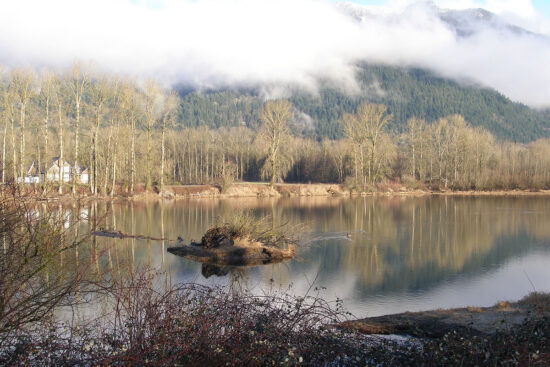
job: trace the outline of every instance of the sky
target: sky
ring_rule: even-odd
[[[357,93],[358,87],[355,77],[357,62],[362,61],[406,67],[420,67],[459,81],[494,88],[514,100],[536,107],[550,106],[550,26],[547,1],[527,0],[439,0],[434,2],[441,8],[461,9],[480,6],[497,14],[502,20],[548,37],[512,32],[472,23],[474,33],[468,37],[459,37],[439,16],[438,9],[416,0],[355,0],[367,6],[330,0],[11,0],[0,1],[0,63],[10,67],[34,67],[38,72],[44,68],[68,68],[75,60],[92,61],[97,70],[126,74],[143,78],[154,77],[166,85],[185,83],[198,88],[262,86],[266,98],[284,96],[286,87],[297,85],[315,94],[320,77],[349,93]]]

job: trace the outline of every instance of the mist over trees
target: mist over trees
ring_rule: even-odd
[[[261,102],[244,98],[233,104],[226,118],[241,113],[235,126],[216,125],[221,116],[209,116],[210,120],[193,125],[193,116],[204,116],[196,111],[206,104],[206,99],[193,100],[198,94],[180,96],[150,80],[143,82],[95,72],[79,63],[61,73],[46,71],[38,73],[25,69],[4,70],[0,84],[1,152],[1,183],[18,182],[23,177],[50,169],[55,160],[60,167],[65,160],[80,171],[87,167],[90,174],[88,185],[79,184],[75,174],[69,182],[63,182],[60,174],[55,183],[44,179],[34,185],[46,188],[53,186],[61,192],[76,191],[78,186],[86,186],[92,194],[113,195],[117,193],[133,193],[139,182],[162,191],[165,185],[182,184],[226,184],[233,181],[310,182],[344,183],[350,188],[361,190],[376,190],[378,186],[397,181],[409,187],[472,189],[550,188],[550,140],[541,139],[525,144],[499,140],[485,128],[475,127],[462,115],[450,114],[434,121],[412,116],[401,130],[392,128],[397,112],[385,104],[359,103],[339,118],[338,127],[344,134],[338,139],[316,138],[304,132],[308,123],[292,99]]]
[[[484,128],[500,139],[526,143],[542,138],[550,137],[550,116],[547,112],[530,108],[523,104],[514,102],[497,91],[472,84],[468,81],[461,83],[440,77],[426,70],[373,64],[357,64],[355,76],[359,90],[343,90],[330,81],[320,80],[318,89],[313,92],[297,88],[288,87],[283,93],[303,118],[302,124],[296,124],[292,127],[295,132],[320,141],[325,138],[338,139],[345,137],[340,119],[347,113],[354,114],[361,103],[385,104],[394,117],[388,126],[389,130],[401,133],[405,131],[409,119],[413,117],[421,118],[431,123],[450,115],[460,114],[473,126]],[[181,107],[178,111],[177,124],[188,127],[196,127],[204,125],[214,128],[239,126],[243,122],[250,127],[256,127],[264,100],[261,88],[250,88],[197,91],[179,86],[182,96]],[[267,95],[278,94],[268,89]]]

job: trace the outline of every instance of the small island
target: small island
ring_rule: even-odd
[[[205,233],[200,242],[191,241],[190,244],[173,247],[166,249],[172,254],[205,264],[236,266],[255,266],[281,262],[286,259],[294,258],[298,237],[290,235],[291,231],[284,225],[276,227],[269,223],[268,218],[256,219],[249,214],[241,214],[226,222],[214,226]]]

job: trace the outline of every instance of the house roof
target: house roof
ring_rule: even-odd
[[[58,165],[59,157],[56,157],[52,159],[51,163],[52,167],[54,165]],[[64,165],[67,165],[72,166],[72,164],[64,160]]]

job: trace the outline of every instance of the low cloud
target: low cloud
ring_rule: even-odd
[[[76,59],[93,61],[100,67],[111,71],[157,78],[174,83],[185,83],[204,88],[238,85],[298,85],[315,91],[319,78],[328,79],[350,91],[356,90],[354,64],[363,60],[402,66],[426,67],[445,76],[477,83],[494,88],[515,100],[535,106],[550,105],[550,42],[548,38],[525,32],[517,32],[489,27],[475,28],[477,33],[461,38],[450,25],[441,20],[437,8],[429,4],[404,5],[374,13],[361,7],[316,0],[161,0],[154,2],[122,0],[19,0],[0,2],[0,61],[10,66],[28,65],[38,67],[67,67]]]

